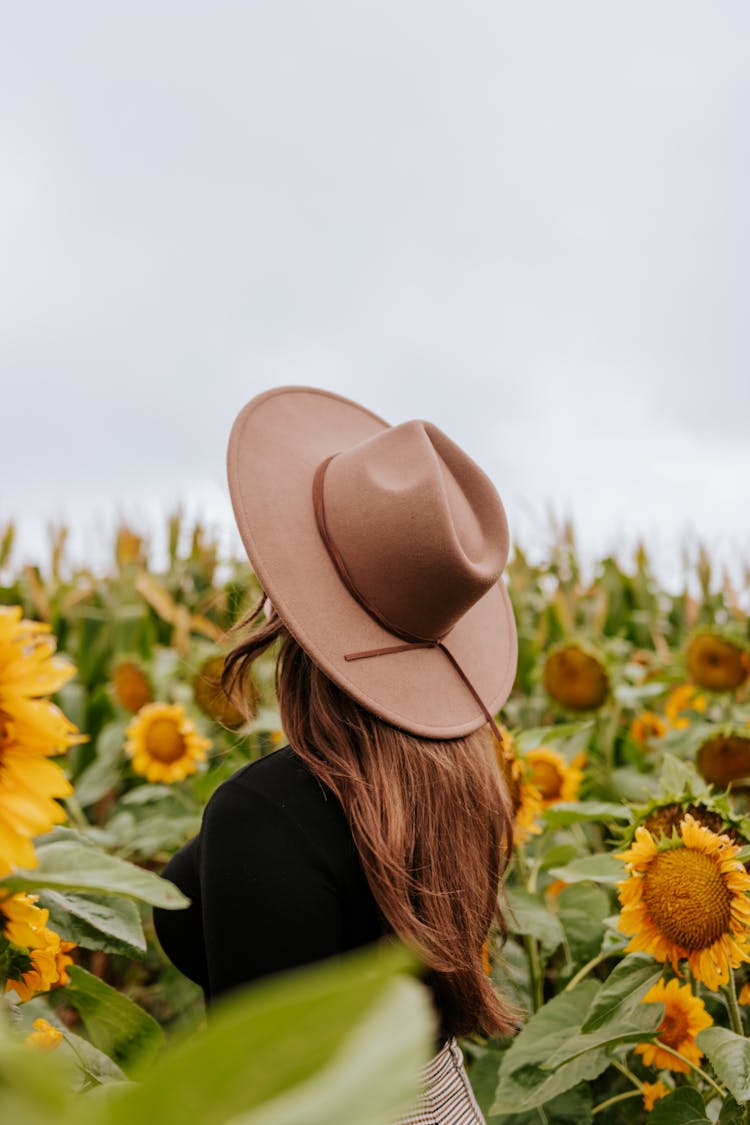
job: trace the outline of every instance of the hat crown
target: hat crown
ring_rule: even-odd
[[[509,533],[504,507],[495,487],[478,465],[433,423],[412,420],[377,433],[335,455],[326,468],[323,490],[327,527],[354,586],[365,602],[396,632],[434,641],[446,635],[461,617],[500,579],[509,551]]]

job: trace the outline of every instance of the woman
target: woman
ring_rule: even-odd
[[[255,625],[261,606],[231,630],[238,640],[225,662],[224,685],[240,705],[251,662],[277,641],[276,689],[287,746],[243,767],[217,788],[206,805],[201,832],[175,855],[163,872],[193,900],[185,911],[154,910],[157,935],[170,960],[204,988],[207,1002],[249,980],[338,954],[394,932],[417,950],[427,966],[441,1036],[424,1075],[424,1097],[408,1122],[482,1122],[455,1036],[476,1032],[505,1035],[516,1027],[516,1016],[493,988],[483,968],[483,945],[493,924],[504,925],[496,900],[510,846],[511,814],[496,756],[497,727],[492,717],[510,694],[516,670],[518,634],[502,573],[510,550],[506,515],[494,486],[469,456],[432,424],[416,420],[393,427],[347,398],[311,388],[285,386],[252,398],[234,422],[228,449],[228,480],[238,530],[266,596],[266,621]]]

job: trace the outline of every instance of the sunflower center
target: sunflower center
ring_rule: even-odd
[[[163,718],[154,720],[151,724],[145,738],[145,747],[150,756],[166,763],[170,763],[181,757],[185,751],[185,743],[183,737],[175,724],[172,720]]]
[[[687,1012],[681,1007],[674,1004],[667,1004],[664,1018],[658,1029],[658,1036],[661,1041],[673,1049],[678,1049],[689,1034],[689,1026]]]
[[[561,795],[562,787],[562,779],[558,770],[552,764],[542,761],[534,762],[531,781],[541,792],[543,799],[547,800],[556,799]]]
[[[731,896],[716,861],[709,856],[684,847],[661,853],[656,856],[643,877],[643,898],[655,924],[666,938],[690,951],[694,951],[707,948],[729,931],[731,918],[730,907]]]

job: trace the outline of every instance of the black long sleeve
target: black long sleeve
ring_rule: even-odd
[[[154,908],[154,926],[163,950],[178,969],[203,988],[207,1003],[221,994],[257,978],[330,957],[379,939],[385,929],[363,873],[346,818],[338,801],[315,778],[288,746],[245,766],[216,789],[205,808],[200,832],[174,855],[162,872],[192,899],[190,907],[175,911]]]

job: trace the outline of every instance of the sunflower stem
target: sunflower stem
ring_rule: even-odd
[[[74,793],[62,799],[65,805],[71,819],[79,829],[86,831],[91,827],[83,812],[79,803]]]
[[[616,1058],[611,1058],[612,1065],[622,1073],[636,1088],[637,1092],[642,1093],[643,1089],[643,1084],[626,1065]]]
[[[592,970],[601,963],[611,957],[621,953],[621,949],[614,949],[598,954],[584,965],[571,979],[562,991],[570,991]]]
[[[691,1070],[707,1082],[723,1098],[727,1097],[728,1092],[725,1088],[713,1080],[708,1074],[689,1059],[659,1039],[658,1044],[659,1050],[665,1051],[689,1066]]]
[[[735,980],[732,968],[728,965],[729,973],[729,980],[725,990],[727,1004],[732,1030],[738,1035],[744,1037],[745,1034],[743,1026],[742,1018],[737,999]]]
[[[641,1096],[641,1091],[634,1089],[635,1090],[626,1091],[610,1098],[592,1108],[591,1112],[592,1116],[597,1114],[620,1102]]]
[[[543,1006],[543,978],[537,939],[530,935],[524,935],[524,942],[529,966],[533,1012],[537,1012]]]
[[[530,987],[533,1012],[537,1012],[543,1006],[543,976],[537,939],[528,933],[523,939],[529,965]],[[530,873],[522,848],[516,847],[513,852],[517,862],[519,876],[526,885],[527,889],[531,894],[535,889],[535,881]]]

